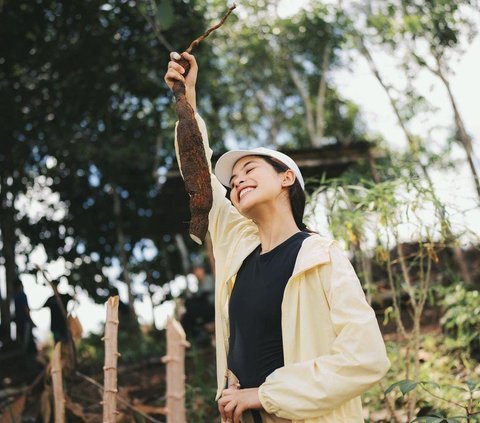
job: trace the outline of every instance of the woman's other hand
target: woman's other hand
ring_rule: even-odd
[[[173,51],[170,55],[170,60],[168,64],[167,74],[166,72],[164,79],[170,89],[173,89],[174,81],[180,81],[184,83],[186,88],[186,97],[188,102],[195,112],[196,110],[196,95],[195,88],[198,71],[198,66],[194,56],[185,52],[181,55]],[[177,62],[182,57],[188,61],[190,65],[190,69],[188,74],[185,78],[183,75],[186,70]]]
[[[263,408],[258,395],[258,388],[236,389],[227,388],[223,391],[222,396],[218,401],[218,406],[222,417],[222,421],[230,423],[240,423],[240,419],[243,412],[252,409],[261,409]]]

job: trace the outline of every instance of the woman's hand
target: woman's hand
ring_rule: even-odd
[[[258,388],[239,389],[229,388],[223,391],[222,396],[218,401],[218,405],[223,421],[231,423],[240,423],[240,418],[243,412],[250,409],[261,409],[263,408],[258,395]]]
[[[198,71],[198,66],[194,56],[185,52],[181,55],[173,51],[170,55],[170,60],[168,64],[167,74],[166,72],[164,79],[170,89],[172,89],[176,80],[183,82],[186,88],[186,97],[188,102],[195,112],[196,110],[196,96],[195,87]],[[190,65],[190,69],[186,78],[183,76],[185,69],[175,61],[180,59],[182,57],[188,61]]]

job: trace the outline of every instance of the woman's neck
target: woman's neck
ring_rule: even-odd
[[[274,212],[262,218],[256,217],[254,220],[259,230],[259,234],[261,243],[261,253],[266,253],[282,243],[300,230],[297,226],[289,209],[287,213],[279,210],[278,212]]]

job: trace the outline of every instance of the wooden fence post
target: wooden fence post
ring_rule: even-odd
[[[61,355],[61,351],[62,343],[58,341],[54,348],[51,364],[51,373],[54,397],[54,401],[55,423],[65,423],[65,402],[63,388],[62,372]]]
[[[167,395],[166,393],[167,402],[166,406],[167,410],[167,423],[186,423],[185,394],[185,349],[191,345],[186,341],[186,335],[180,323],[174,319],[170,318],[167,323],[167,355],[161,359],[166,364],[167,386]]]
[[[118,412],[116,408],[117,380],[117,362],[119,354],[118,351],[118,327],[119,323],[118,316],[119,296],[109,297],[107,303],[105,332],[104,339],[105,343],[104,380],[103,407],[103,423],[115,423]]]

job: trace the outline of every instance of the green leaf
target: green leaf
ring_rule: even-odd
[[[422,381],[420,382],[419,383],[419,384],[424,385],[429,385],[434,387],[438,389],[440,389],[440,385],[438,383],[429,381]]]
[[[407,379],[395,383],[391,385],[386,389],[384,394],[386,395],[390,392],[396,387],[398,387],[402,394],[403,396],[412,390],[417,386],[417,382]]]
[[[416,382],[412,380],[404,380],[399,386],[399,388],[403,395],[404,395],[412,390],[417,386],[417,382]]]
[[[167,30],[173,25],[175,18],[174,9],[170,0],[162,0],[159,4],[157,8],[157,21],[161,30]]]
[[[436,423],[441,423],[445,420],[441,417],[425,416],[420,416],[422,417],[415,418],[411,423],[417,422]]]
[[[477,390],[478,383],[477,383],[473,381],[469,380],[464,383],[468,386],[469,391],[472,392],[476,390]]]
[[[455,385],[445,384],[446,385],[442,385],[445,387],[463,392],[468,392],[468,390],[466,389]]]

